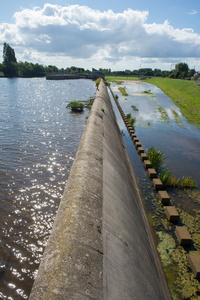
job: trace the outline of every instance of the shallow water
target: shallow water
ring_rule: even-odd
[[[199,185],[200,183],[200,130],[189,124],[182,115],[178,107],[173,103],[171,99],[167,96],[157,87],[147,83],[131,82],[124,82],[123,86],[126,86],[128,96],[122,96],[118,89],[118,85],[114,84],[112,87],[113,93],[119,96],[119,102],[125,114],[131,113],[136,120],[135,127],[136,133],[144,148],[147,149],[154,146],[165,153],[167,167],[172,170],[177,177],[186,176],[192,176]],[[122,130],[126,130],[122,121],[118,118]],[[143,93],[145,91],[150,91],[151,93],[147,94]],[[132,106],[136,107],[138,111],[133,110]]]
[[[200,255],[200,152],[200,130],[189,124],[183,117],[178,107],[175,106],[171,99],[164,94],[161,90],[154,86],[146,83],[132,82],[124,82],[122,86],[126,87],[129,96],[122,96],[118,89],[118,85],[114,84],[111,87],[115,95],[119,96],[118,100],[125,114],[130,113],[136,118],[135,129],[136,134],[145,150],[154,146],[158,149],[163,151],[166,156],[166,166],[171,170],[176,177],[191,176],[199,186],[193,189],[166,188],[171,198],[170,204],[175,206],[180,216],[178,225],[182,226],[186,226],[193,239],[193,243],[189,250],[179,246],[175,234],[175,225],[169,222],[165,216],[165,208],[159,201],[157,194],[152,188],[152,182],[148,178],[131,139],[117,108],[113,100],[112,101],[127,152],[135,174],[149,222],[153,229],[154,237],[160,255],[171,292],[174,299],[199,299],[200,291],[200,282],[194,278],[191,270],[188,265],[188,253],[191,251]],[[142,93],[145,91],[150,91],[150,93]]]
[[[84,129],[89,112],[86,108],[82,114],[73,114],[65,107],[70,100],[86,100],[95,94],[95,83],[89,80],[47,81],[43,78],[34,79],[0,79],[0,105],[1,109],[0,126],[0,245],[0,299],[27,299],[37,272],[41,257],[48,238],[63,191],[69,173]]]

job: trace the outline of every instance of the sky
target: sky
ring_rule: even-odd
[[[0,0],[0,62],[3,62],[3,42],[8,43],[15,51],[17,61],[26,61],[46,65],[55,65],[60,68],[65,68],[73,66],[89,69],[96,68],[104,68],[114,70],[133,70],[141,68],[148,68],[166,70],[174,69],[176,64],[182,62],[187,63],[189,67],[200,71],[200,0],[169,0],[165,1],[159,0],[125,0],[121,1],[107,0],[81,0],[77,1],[73,0],[29,0]]]

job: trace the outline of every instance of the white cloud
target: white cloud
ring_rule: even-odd
[[[15,50],[18,60],[38,59],[38,62],[45,64],[53,64],[66,67],[61,63],[71,61],[71,65],[75,65],[75,61],[84,63],[89,65],[98,63],[98,67],[105,67],[109,65],[119,66],[123,63],[130,66],[130,62],[133,60],[139,64],[140,59],[150,58],[152,62],[170,58],[182,58],[199,57],[200,49],[200,35],[196,33],[190,28],[180,29],[172,27],[167,20],[162,24],[147,24],[148,12],[129,9],[121,13],[115,13],[111,10],[102,12],[98,10],[94,10],[86,6],[73,5],[69,6],[64,6],[45,4],[43,8],[36,7],[32,9],[24,9],[14,14],[15,24],[0,24],[0,41],[10,43]]]
[[[194,15],[199,13],[199,11],[195,10],[193,10],[189,12],[189,14]]]

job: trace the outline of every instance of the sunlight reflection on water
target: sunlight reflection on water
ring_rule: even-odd
[[[95,94],[95,83],[88,80],[60,81],[47,81],[43,79],[0,79],[1,89],[0,95],[1,109],[0,132],[1,147],[0,158],[1,197],[0,208],[0,298],[19,299],[27,299],[39,266],[40,260],[49,235],[68,175],[72,165],[86,121],[86,117],[89,113],[87,109],[80,115],[70,113],[69,109],[65,109],[68,101],[75,100],[86,100]]]

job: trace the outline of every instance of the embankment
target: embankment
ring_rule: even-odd
[[[45,252],[29,299],[116,299],[171,299],[158,255],[155,247],[134,176],[115,117],[105,84],[101,81],[91,112],[74,161]]]

